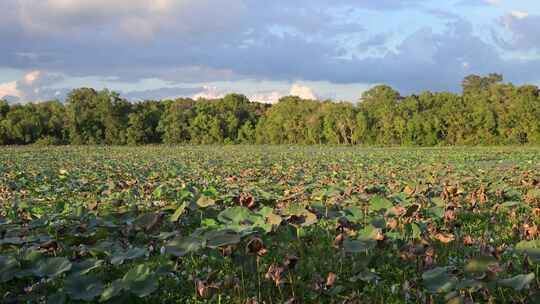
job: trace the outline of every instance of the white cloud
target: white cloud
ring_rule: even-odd
[[[34,70],[36,71],[31,71],[26,74],[19,80],[0,84],[0,99],[7,98],[13,101],[21,102],[40,101],[58,98],[61,93],[59,90],[50,88],[48,86],[62,80],[62,76],[45,72],[46,71]]]
[[[268,92],[262,92],[253,94],[247,97],[252,101],[256,101],[257,102],[273,104],[278,102],[281,97],[283,97],[282,93],[278,91],[272,91]]]
[[[291,86],[288,94],[280,91],[273,91],[261,92],[249,95],[248,97],[250,100],[265,103],[271,103],[269,104],[277,103],[279,100],[281,98],[288,95],[291,96],[296,96],[305,99],[316,100],[320,98],[316,95],[310,87],[296,83]]]
[[[199,99],[216,99],[224,97],[227,94],[213,86],[204,86],[202,91],[192,96],[192,98],[196,100]]]
[[[455,5],[460,6],[496,6],[500,4],[500,0],[461,0]]]
[[[278,102],[281,97],[288,96],[297,96],[303,99],[317,100],[319,98],[310,87],[296,83],[294,83],[290,88],[289,92],[279,90],[267,91],[263,91],[247,94],[249,100],[258,102],[267,103],[273,104]],[[231,93],[235,90],[227,89],[221,89],[215,86],[204,86],[202,91],[192,95],[192,98],[196,100],[199,99],[216,99],[224,97],[227,93]]]
[[[18,82],[14,81],[13,82],[9,82],[0,84],[0,99],[6,98],[8,97],[12,98],[14,97],[19,98],[22,94],[17,88],[17,83]]]
[[[86,29],[96,32],[100,35],[117,32],[121,35],[127,34],[129,38],[143,41],[151,39],[160,31],[179,34],[186,33],[202,33],[215,30],[226,29],[237,23],[246,10],[243,0],[216,1],[212,0],[89,0],[18,0],[18,15],[23,27],[26,31],[45,34],[60,34],[64,35],[74,30]]]
[[[161,88],[144,90],[139,90],[124,92],[121,95],[131,101],[151,100],[155,100],[174,99],[181,97],[191,96],[195,93],[199,92],[204,88],[196,87],[165,87]]]
[[[448,5],[441,6],[438,14],[444,18],[434,23],[433,17],[423,18],[412,24],[403,21],[412,7],[423,7],[416,12],[421,15],[437,1],[413,0],[297,0],[293,1],[211,0],[0,0],[0,40],[6,42],[0,49],[0,66],[23,70],[35,69],[60,72],[71,79],[89,77],[104,79],[109,76],[118,80],[103,80],[105,86],[116,86],[120,82],[136,85],[141,79],[154,78],[168,82],[167,86],[201,87],[201,83],[236,88],[222,82],[246,83],[248,79],[287,82],[280,87],[264,86],[234,89],[270,103],[283,94],[287,94],[291,78],[318,90],[316,95],[310,90],[296,88],[294,93],[303,97],[327,98],[337,92],[343,96],[343,89],[326,89],[315,83],[325,81],[332,84],[387,83],[406,93],[416,92],[429,88],[435,90],[457,90],[461,79],[467,73],[501,72],[507,75],[522,75],[514,71],[521,62],[495,46],[484,30],[478,31],[480,25],[504,8],[491,8],[503,0],[451,0],[486,11],[485,17],[468,22],[465,11],[448,10]],[[507,11],[510,33],[505,37],[511,47],[534,51],[539,49],[538,16]],[[3,91],[22,91],[22,80],[19,86],[12,83],[2,85]],[[224,94],[206,89],[199,97],[216,97]],[[376,27],[377,19],[393,19],[387,26]],[[525,80],[534,81],[537,77],[531,68]],[[142,85],[133,90],[157,89]],[[525,77],[507,77],[511,82]],[[187,91],[186,96],[193,96],[197,91]],[[81,81],[71,87],[88,85]],[[34,95],[43,96],[43,92],[32,91]],[[177,93],[170,90],[159,92],[165,94]],[[387,15],[385,10],[399,10]],[[34,90],[44,86],[32,85]],[[529,10],[526,3],[521,10]],[[346,93],[355,98],[356,93]],[[468,68],[463,62],[471,63]]]
[[[529,15],[529,13],[524,11],[513,11],[509,14],[514,17],[518,19],[523,19],[528,17]]]
[[[293,96],[297,96],[303,99],[317,100],[318,98],[312,89],[309,87],[298,84],[293,84],[290,90],[289,95]]]

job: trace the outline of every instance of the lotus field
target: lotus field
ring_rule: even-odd
[[[411,303],[530,303],[540,300],[540,244],[538,227],[540,220],[540,148],[365,149],[352,147],[244,146],[195,147],[18,147],[0,148],[0,303]]]

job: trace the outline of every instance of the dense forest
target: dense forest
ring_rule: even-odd
[[[0,101],[0,145],[40,144],[45,145],[73,144],[78,145],[134,145],[163,143],[168,144],[254,144],[326,144],[404,146],[540,144],[540,89],[531,85],[518,86],[503,82],[502,75],[492,74],[487,76],[470,75],[462,81],[462,94],[443,92],[425,92],[418,95],[401,96],[399,92],[386,85],[376,86],[365,92],[357,103],[307,100],[291,96],[282,98],[278,103],[271,105],[249,101],[244,95],[232,94],[216,100],[193,100],[188,98],[132,103],[113,92],[106,90],[99,91],[89,88],[74,89],[63,102],[55,101],[11,105],[4,101]]]

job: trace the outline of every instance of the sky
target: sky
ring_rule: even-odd
[[[406,95],[426,90],[459,92],[461,79],[470,74],[502,73],[508,82],[540,85],[540,0],[222,0],[0,0],[0,89],[0,97],[17,103],[62,98],[72,89],[78,87],[109,88],[132,100],[174,98],[179,96],[214,98],[233,92],[244,94],[254,101],[273,102],[285,95],[295,95],[305,98],[356,101],[364,91],[377,84],[388,84]]]

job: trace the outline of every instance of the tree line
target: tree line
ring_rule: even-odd
[[[516,86],[510,83],[504,83],[501,74],[491,74],[486,76],[470,75],[462,81],[462,93],[438,92],[427,91],[417,95],[401,96],[399,92],[387,85],[378,85],[364,92],[357,103],[307,100],[292,96],[281,98],[278,103],[271,105],[251,101],[243,95],[231,94],[219,99],[212,100],[181,98],[175,100],[149,101],[132,103],[113,92],[106,90],[99,91],[89,88],[81,88],[71,91],[65,102],[55,101],[12,105],[0,100],[0,145],[23,145],[27,144],[60,145],[68,144],[83,145],[201,144],[323,144],[401,146],[470,145],[509,145],[540,144],[540,89],[532,85]]]

